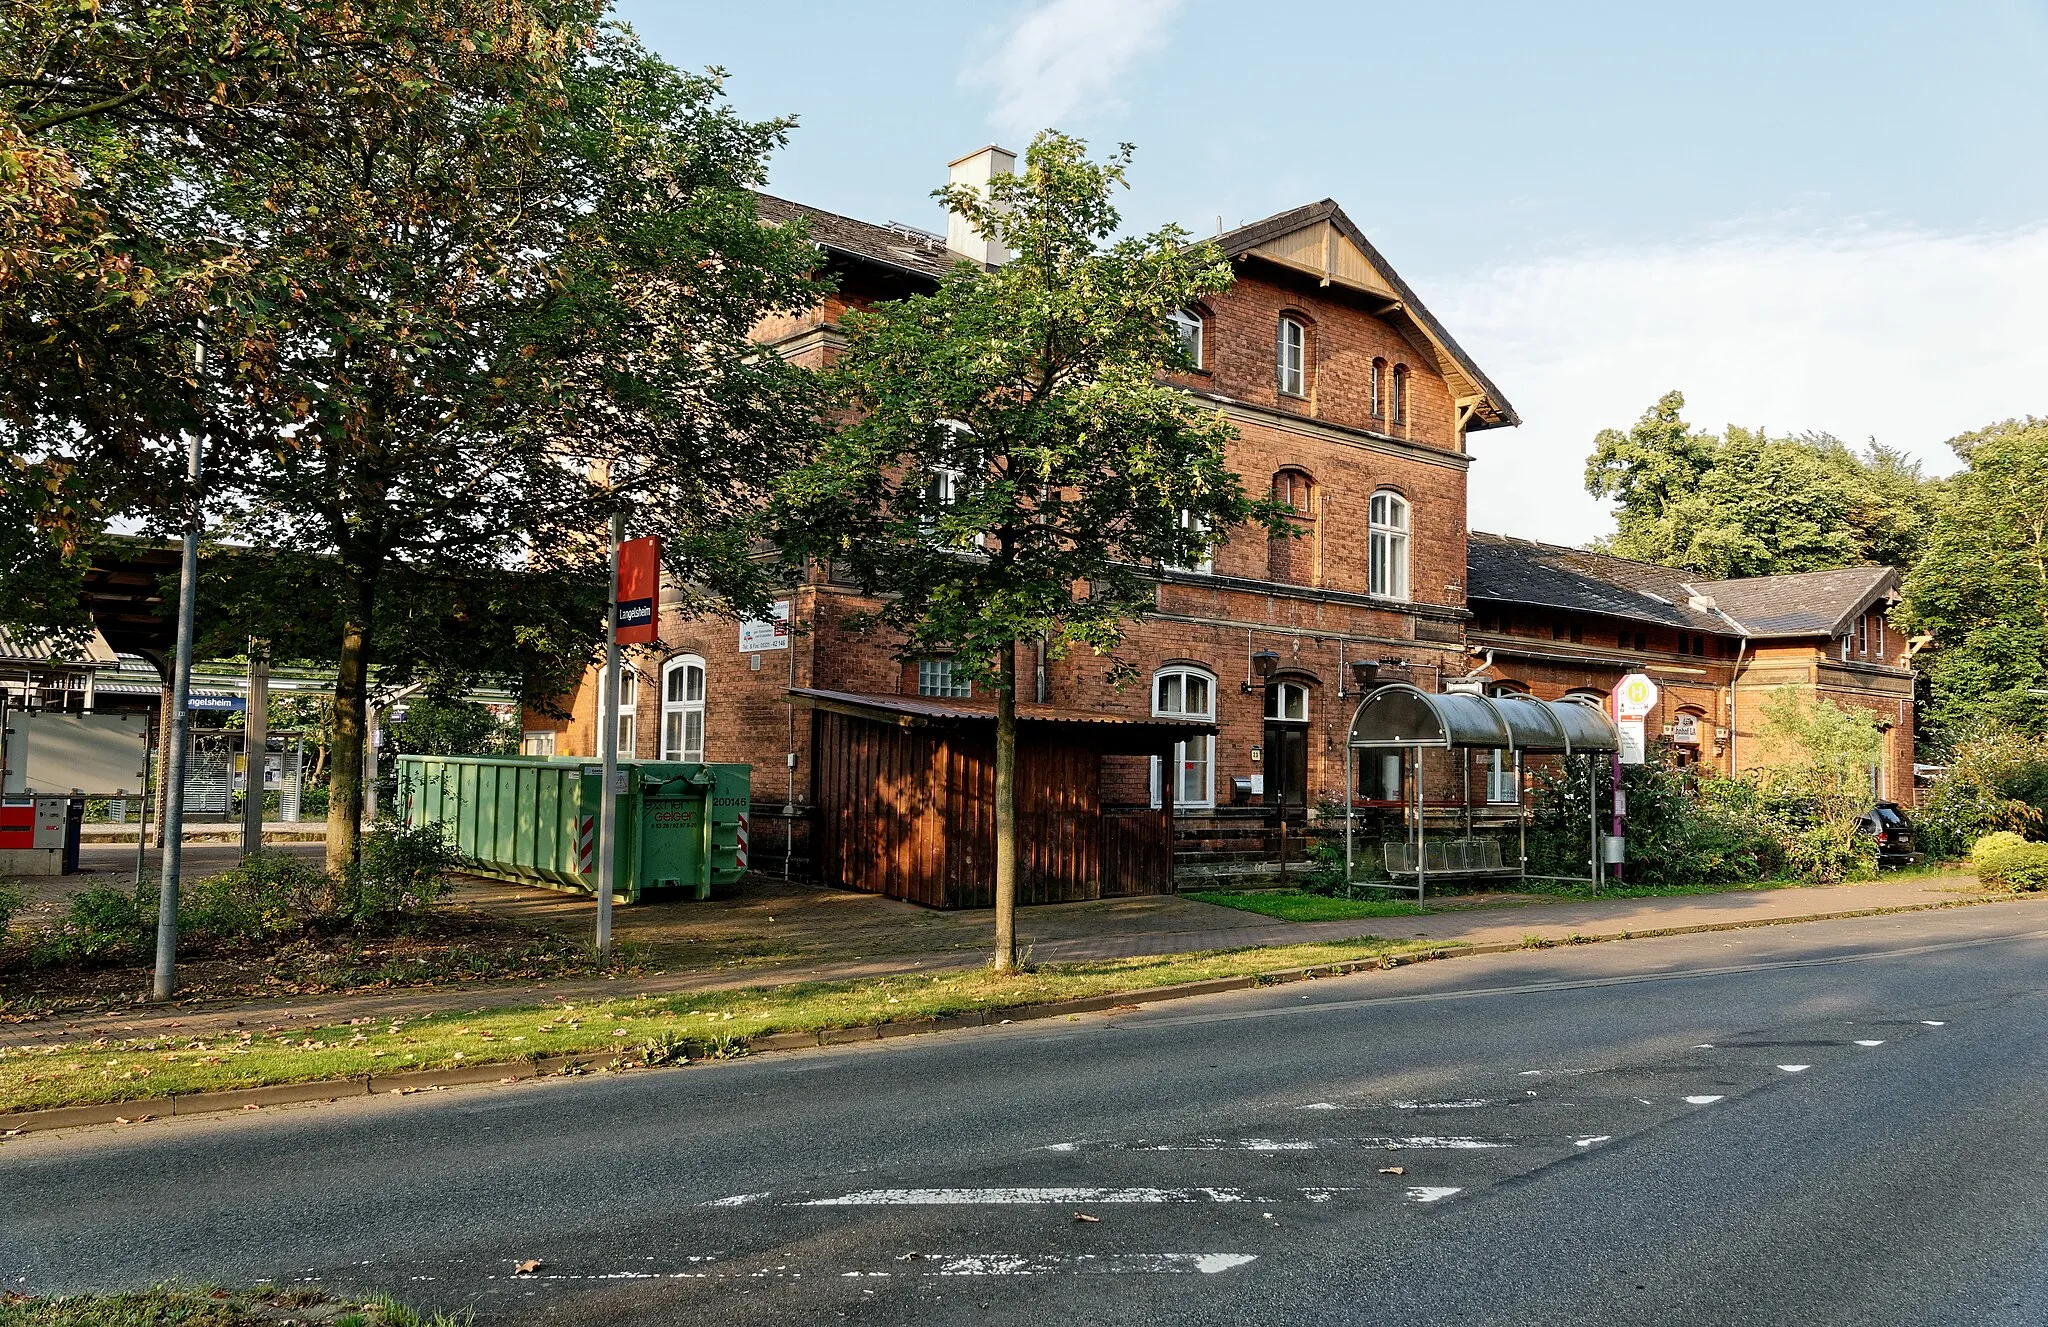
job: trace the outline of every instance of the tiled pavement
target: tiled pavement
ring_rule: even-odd
[[[936,913],[894,900],[761,880],[734,899],[711,904],[676,903],[616,910],[619,940],[647,944],[667,968],[637,976],[472,986],[459,989],[343,994],[131,1010],[0,1025],[0,1044],[45,1044],[58,1039],[143,1036],[166,1031],[195,1035],[256,1023],[319,1024],[349,1017],[413,1017],[427,1013],[962,968],[983,963],[993,927],[989,912]],[[1534,936],[1553,941],[1690,927],[1726,926],[1983,900],[1973,878],[1917,878],[1852,885],[1663,898],[1563,901],[1512,895],[1426,915],[1291,924],[1183,898],[1127,899],[1026,909],[1020,917],[1020,940],[1034,962],[1074,962],[1219,949],[1334,941],[1366,935],[1449,944],[1516,944]],[[476,880],[461,889],[461,901],[549,926],[581,929],[591,916],[589,900]],[[759,941],[753,960],[735,964],[749,936]],[[706,962],[689,962],[699,948]]]

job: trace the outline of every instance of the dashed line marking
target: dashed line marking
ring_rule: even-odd
[[[1921,1020],[1924,1025],[1934,1027],[1946,1026],[1946,1022],[1942,1020]]]
[[[1408,1201],[1422,1204],[1433,1203],[1454,1195],[1463,1190],[1459,1187],[1414,1186],[1407,1189],[1406,1196]]]
[[[705,1202],[702,1206],[709,1208],[735,1208],[744,1206],[770,1198],[772,1190],[755,1193],[737,1194]]]
[[[1705,1105],[1714,1103],[1724,1099],[1724,1094],[1704,1094],[1687,1096],[1683,1099],[1687,1104],[1698,1105]]]
[[[1805,1064],[1782,1064],[1777,1066],[1781,1071],[1789,1073],[1797,1073],[1805,1071],[1812,1066]]]
[[[833,1197],[804,1200],[793,1205],[811,1207],[852,1206],[909,1206],[1098,1204],[1235,1203],[1246,1201],[1237,1189],[1194,1187],[1187,1188],[1055,1186],[1039,1187],[1021,1186],[981,1188],[900,1188],[864,1190]]]
[[[920,1269],[923,1275],[948,1276],[1038,1276],[1058,1274],[1198,1274],[1213,1275],[1235,1270],[1257,1260],[1257,1255],[1238,1253],[1133,1253],[1125,1254],[1028,1255],[1016,1254],[923,1254],[920,1258],[935,1261],[936,1266]]]
[[[1589,1147],[1612,1139],[1610,1135],[1596,1135],[1575,1140],[1575,1145],[1582,1148]]]
[[[1884,1040],[1858,1040],[1854,1042],[1855,1045],[1863,1047],[1877,1047],[1886,1044]]]

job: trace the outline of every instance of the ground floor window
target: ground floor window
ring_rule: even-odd
[[[553,757],[556,753],[557,733],[551,730],[527,731],[522,734],[520,749],[521,755]]]
[[[705,750],[706,669],[703,660],[696,656],[682,656],[664,665],[661,746],[661,760],[702,763]]]
[[[1213,784],[1215,738],[1205,733],[1176,744],[1172,774],[1161,770],[1159,759],[1153,758],[1152,804],[1162,805],[1162,778],[1173,777],[1172,793],[1175,804],[1182,807],[1209,807],[1214,805]],[[1159,717],[1213,721],[1215,716],[1215,689],[1213,676],[1190,668],[1165,669],[1155,676],[1153,691],[1153,715]]]
[[[918,663],[918,695],[927,697],[948,698],[967,698],[972,696],[972,684],[964,670],[960,669],[952,658],[921,659]]]

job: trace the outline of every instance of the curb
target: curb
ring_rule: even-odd
[[[1569,936],[1539,943],[1456,943],[1334,964],[1323,964],[965,1014],[808,1032],[774,1033],[748,1039],[744,1055],[794,1051],[1103,1012],[1227,992],[1397,968],[1429,961],[1639,939],[1669,937],[2027,901],[2028,895],[2008,895],[1771,918]],[[134,1124],[169,1116],[190,1116],[383,1095],[403,1095],[485,1083],[506,1084],[543,1077],[573,1075],[608,1064],[614,1057],[600,1051],[535,1059],[190,1094],[0,1114],[0,1137],[92,1126]]]

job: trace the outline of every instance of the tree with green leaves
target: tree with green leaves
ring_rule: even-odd
[[[50,550],[123,520],[171,530],[197,500],[223,538],[277,554],[242,566],[243,590],[276,614],[325,622],[337,676],[328,854],[337,870],[356,854],[366,707],[386,663],[423,672],[473,667],[479,637],[562,645],[571,612],[602,600],[605,578],[601,532],[610,511],[630,509],[635,533],[659,534],[686,608],[758,608],[766,585],[749,549],[770,476],[802,457],[815,429],[817,381],[749,340],[759,319],[814,302],[816,254],[800,227],[761,224],[752,193],[790,121],[748,122],[723,103],[719,74],[680,74],[605,21],[602,0],[433,0],[360,6],[336,0],[196,0],[185,6],[32,0],[9,58],[19,93],[4,145],[28,143],[99,236],[75,252],[43,244],[41,276],[0,291],[0,343],[34,345],[0,401],[0,430],[40,483],[17,483]],[[65,278],[101,264],[121,277],[140,322],[121,312],[125,287],[65,304]],[[206,477],[197,495],[179,477],[183,438],[203,438]],[[0,221],[30,233],[33,209],[14,205]]]
[[[1627,430],[1602,429],[1586,467],[1586,487],[1594,496],[1615,499],[1617,531],[1602,547],[1615,555],[1693,570],[1706,579],[1820,570],[1869,562],[1908,566],[1930,520],[1934,486],[1921,477],[1917,463],[1873,441],[1862,455],[1825,433],[1780,438],[1732,424],[1721,436],[1696,430],[1683,419],[1683,395],[1671,391]]]
[[[1285,518],[1269,503],[1250,499],[1225,460],[1231,426],[1161,376],[1192,367],[1168,316],[1229,286],[1233,276],[1223,254],[1174,227],[1111,243],[1120,221],[1110,195],[1125,184],[1129,146],[1097,163],[1080,141],[1048,131],[1030,145],[1022,175],[995,178],[984,193],[956,186],[939,193],[946,206],[1016,256],[991,272],[959,264],[936,291],[847,316],[848,345],[831,378],[850,421],[786,481],[779,536],[788,551],[830,561],[881,602],[871,619],[896,634],[905,659],[944,652],[996,697],[996,967],[1014,967],[1017,864],[1015,793],[1017,643],[1041,639],[1053,658],[1082,647],[1106,659],[1113,677],[1133,675],[1115,654],[1129,624],[1155,603],[1154,566],[1194,564],[1214,539],[1251,520],[1285,532]]]
[[[2002,727],[2027,733],[2048,733],[2048,418],[2013,419],[1955,439],[1950,444],[1967,466],[1948,480],[1930,538],[1905,580],[1899,617],[1903,625],[1930,638],[1930,648],[1916,656],[1929,684],[1923,715],[1927,733],[1937,750],[1971,733]]]

